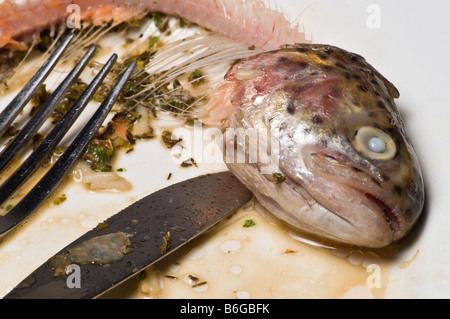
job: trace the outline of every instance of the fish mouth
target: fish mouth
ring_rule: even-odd
[[[330,199],[330,195],[317,193],[313,196],[326,208],[331,212],[339,216],[358,227],[362,224],[359,220],[365,218],[374,220],[374,227],[379,227],[380,232],[389,229],[392,234],[384,236],[391,237],[391,241],[401,238],[405,231],[405,222],[400,209],[389,196],[389,192],[384,188],[382,183],[366,168],[344,155],[340,154],[320,153],[317,152],[309,154],[307,164],[312,173],[326,184],[333,185],[336,189],[341,188],[340,194],[348,193],[347,197],[341,196],[343,201],[351,202],[355,200],[360,202],[360,208],[356,208],[350,212],[346,212],[340,208]],[[369,231],[366,225],[361,231]],[[353,195],[354,199],[350,199]]]
[[[375,204],[384,215],[388,224],[392,231],[395,239],[402,231],[402,222],[394,208],[390,205],[389,205],[387,201],[382,199],[382,198],[372,194],[366,193],[365,192],[365,196]]]

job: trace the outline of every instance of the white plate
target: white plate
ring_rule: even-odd
[[[282,228],[264,219],[253,209],[242,210],[230,221],[219,227],[211,234],[149,270],[147,278],[138,285],[131,281],[113,292],[119,297],[246,298],[294,298],[313,297],[338,298],[345,297],[449,297],[450,255],[447,251],[446,236],[450,223],[450,197],[447,189],[450,128],[448,124],[449,112],[448,74],[450,70],[447,55],[450,48],[447,13],[450,6],[442,0],[424,10],[423,1],[362,1],[352,0],[316,1],[278,0],[269,2],[299,22],[308,38],[317,43],[326,43],[339,46],[362,55],[400,90],[401,96],[397,103],[422,164],[427,193],[427,206],[418,226],[402,244],[381,252],[338,250],[319,248],[295,240]],[[201,163],[198,168],[180,169],[173,159],[172,154],[163,147],[159,138],[145,143],[139,143],[134,152],[120,157],[116,166],[127,168],[122,175],[132,182],[133,190],[122,193],[93,193],[74,183],[65,184],[57,193],[66,193],[68,200],[58,207],[48,203],[16,232],[2,241],[0,247],[0,296],[4,295],[33,270],[70,242],[131,202],[167,185],[201,174],[226,169],[222,163],[212,164]],[[241,227],[245,219],[253,219],[257,224],[251,229]],[[206,284],[196,286],[189,275],[193,275]],[[167,180],[169,172],[173,178]]]

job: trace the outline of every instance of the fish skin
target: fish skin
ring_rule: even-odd
[[[400,239],[410,232],[420,215],[424,205],[424,184],[419,162],[394,101],[400,95],[395,87],[360,56],[330,45],[312,44],[285,45],[282,49],[259,54],[241,61],[232,66],[201,114],[206,120],[211,112],[215,114],[214,121],[222,121],[224,130],[237,128],[265,130],[278,145],[269,156],[270,162],[240,163],[225,155],[225,161],[228,167],[255,195],[263,206],[292,228],[340,242],[369,247],[382,247]],[[388,134],[395,144],[396,155],[391,159],[378,159],[363,153],[355,139],[356,134],[361,127],[374,127]],[[248,155],[259,146],[245,145],[235,136],[224,134],[226,151]],[[240,69],[263,71],[263,75],[252,79],[238,80]],[[268,167],[274,172],[282,174],[286,179],[280,183],[272,183]],[[224,107],[228,109],[220,115],[220,110]]]

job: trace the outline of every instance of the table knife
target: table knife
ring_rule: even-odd
[[[252,193],[246,188],[228,171],[196,177],[167,187],[151,194],[125,208],[79,238],[63,249],[38,268],[3,298],[50,299],[87,299],[96,298],[174,251],[209,229],[220,221],[234,212],[253,197]]]

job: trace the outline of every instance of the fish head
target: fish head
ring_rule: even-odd
[[[274,214],[295,228],[338,241],[368,247],[383,247],[405,236],[416,222],[424,206],[424,186],[418,159],[394,101],[399,95],[397,89],[360,56],[332,46],[322,45],[300,44],[261,54],[238,63],[232,67],[226,76],[226,81],[235,85],[229,102],[237,108],[227,121],[232,128],[262,128],[270,132],[271,140],[277,142],[277,147],[271,147],[271,169],[285,178],[282,184],[271,183],[271,174],[262,173],[263,163],[242,164],[227,162],[228,166],[255,194],[262,204]],[[248,149],[234,141],[236,148],[248,153]]]

